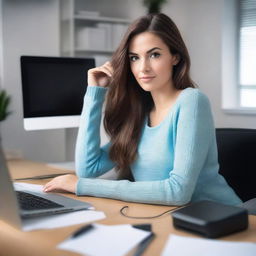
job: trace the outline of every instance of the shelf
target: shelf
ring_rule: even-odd
[[[68,56],[88,56],[98,58],[98,64],[102,63],[113,54],[116,48],[117,48],[131,21],[129,18],[117,17],[115,15],[115,9],[113,9],[113,17],[109,14],[109,16],[104,16],[100,7],[93,11],[88,10],[86,4],[81,4],[83,0],[62,0],[60,3],[60,49],[61,55]],[[101,0],[93,0],[96,1],[101,2]]]
[[[114,52],[114,50],[105,50],[91,49],[75,48],[75,52],[89,53],[92,54],[113,54]]]
[[[111,17],[95,16],[90,16],[80,15],[76,14],[75,16],[74,14],[74,18],[75,20],[79,20],[98,22],[114,23],[118,23],[129,24],[131,21],[127,19],[117,18]]]

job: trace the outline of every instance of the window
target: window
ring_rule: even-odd
[[[240,12],[239,27],[239,71],[240,105],[242,107],[256,107],[256,0],[239,0],[240,4],[239,8]]]

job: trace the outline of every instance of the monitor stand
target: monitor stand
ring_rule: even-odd
[[[70,171],[75,173],[75,164],[74,160],[75,152],[76,141],[78,132],[78,128],[66,128],[65,131],[65,141],[66,145],[65,147],[66,153],[65,157],[66,161],[64,162],[60,162],[48,163],[48,167],[49,166],[55,169]],[[100,134],[101,138],[101,146],[109,142],[108,138],[104,130],[103,125],[101,122]],[[101,176],[103,178],[112,179],[116,179],[117,175],[115,171],[113,170],[112,170],[107,173]]]
[[[66,128],[64,132],[65,132],[65,157],[66,161],[64,162],[56,162],[48,163],[47,165],[51,167],[51,168],[63,170],[71,171],[75,172],[75,164],[74,160],[75,152],[75,147],[78,130],[78,128]]]

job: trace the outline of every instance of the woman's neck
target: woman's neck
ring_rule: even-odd
[[[176,102],[177,99],[182,90],[179,90],[173,87],[171,90],[162,91],[161,93],[157,92],[158,93],[151,93],[154,102],[154,106],[149,115],[149,123],[148,125],[152,127],[159,125],[165,118],[169,112],[170,110]]]
[[[165,90],[162,90],[160,93],[159,91],[155,92],[151,92],[152,98],[153,98],[154,106],[153,111],[156,112],[160,112],[165,111],[165,110],[170,108],[175,102],[178,96],[181,91],[173,87],[170,87]]]

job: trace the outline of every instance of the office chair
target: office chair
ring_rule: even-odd
[[[256,200],[256,129],[225,128],[216,128],[216,135],[218,151],[218,156],[220,167],[220,172],[225,178],[228,183],[242,200],[244,202],[250,199],[255,198]]]

